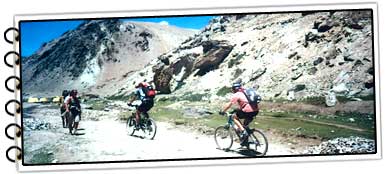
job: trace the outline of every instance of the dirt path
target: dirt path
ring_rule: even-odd
[[[143,139],[135,136],[127,136],[125,124],[108,117],[98,121],[86,120],[81,121],[80,126],[79,135],[70,135],[67,129],[62,128],[58,110],[50,107],[39,105],[24,106],[25,112],[31,117],[23,119],[43,120],[52,126],[44,130],[24,130],[25,163],[31,163],[42,162],[42,161],[59,163],[68,162],[114,161],[127,160],[172,159],[222,157],[228,157],[250,155],[238,150],[239,146],[236,142],[231,151],[227,152],[217,149],[213,137],[186,130],[182,127],[163,122],[157,122],[158,129],[154,140]],[[296,153],[287,146],[270,142],[269,150],[267,155],[287,155]],[[140,135],[138,132],[134,135]]]

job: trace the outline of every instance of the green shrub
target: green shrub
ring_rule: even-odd
[[[217,91],[216,95],[219,96],[224,96],[229,93],[230,93],[231,89],[230,91],[230,87],[227,87],[225,86],[221,88]]]
[[[208,95],[206,94],[201,94],[197,93],[193,94],[191,93],[187,93],[181,97],[181,100],[194,101],[202,101],[202,98]]]
[[[125,101],[129,100],[130,96],[130,95],[121,94],[119,95],[115,95],[109,96],[105,99],[112,100],[116,100]]]

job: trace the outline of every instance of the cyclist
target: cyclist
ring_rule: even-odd
[[[152,108],[154,104],[154,100],[153,100],[156,93],[152,86],[150,85],[146,82],[141,82],[135,86],[136,90],[134,92],[132,97],[128,103],[128,105],[130,105],[136,100],[140,100],[141,102],[141,104],[137,107],[136,114],[136,119],[135,117],[136,123],[135,128],[138,129],[139,129],[140,114],[142,113],[146,115],[148,118],[148,114],[147,112]]]
[[[78,93],[77,90],[72,90],[69,95],[65,99],[65,108],[67,113],[71,113],[69,115],[69,121],[68,125],[69,129],[69,133],[73,135],[73,134],[76,134],[81,118],[81,109],[80,102],[77,96]],[[72,131],[73,127],[74,129],[74,133]],[[74,120],[74,125],[72,125],[72,124]]]
[[[247,138],[246,138],[248,134],[245,128],[246,126],[247,128],[251,121],[252,122],[254,118],[258,113],[258,105],[256,102],[255,104],[249,103],[247,96],[244,92],[245,89],[242,86],[240,82],[237,82],[232,84],[232,92],[234,93],[231,98],[229,103],[226,104],[223,109],[219,114],[224,115],[228,109],[232,107],[233,104],[238,104],[239,108],[234,111],[233,120],[242,136],[242,140],[241,144],[242,146],[246,145],[247,141]],[[242,125],[239,119],[244,119],[244,121]]]
[[[68,112],[66,112],[65,106],[65,102],[64,101],[67,96],[69,96],[69,92],[71,92],[67,90],[63,90],[62,95],[60,98],[59,103],[60,101],[60,111],[62,122],[63,128],[67,128],[68,120],[68,114],[69,116]]]

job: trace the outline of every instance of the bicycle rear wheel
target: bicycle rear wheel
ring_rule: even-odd
[[[131,136],[133,135],[135,131],[135,127],[136,121],[134,117],[132,116],[130,116],[127,121],[126,126],[127,134]]]
[[[145,138],[152,140],[155,137],[157,129],[156,122],[151,118],[149,118],[145,120],[144,124],[144,128],[143,130]]]
[[[233,141],[233,137],[232,132],[231,132],[229,127],[227,126],[221,126],[217,128],[216,128],[214,136],[215,141],[219,149],[224,150],[228,150],[232,147]]]
[[[251,134],[249,135],[248,144],[249,142],[248,149],[256,150],[254,151],[258,152],[258,156],[263,156],[267,153],[268,149],[268,141],[265,135],[260,130],[254,129],[253,129]]]

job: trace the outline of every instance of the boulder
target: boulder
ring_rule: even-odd
[[[317,28],[318,32],[325,32],[329,30],[334,26],[334,22],[331,21],[331,20],[328,20],[324,21],[320,24],[319,24]]]
[[[348,93],[349,91],[349,90],[345,83],[341,83],[337,85],[332,88],[331,91],[337,93]]]
[[[334,92],[330,91],[326,96],[325,99],[326,106],[331,107],[335,106],[337,101],[336,96]]]
[[[313,65],[315,66],[323,62],[325,60],[321,57],[318,57],[317,59],[313,61]]]
[[[291,101],[295,100],[295,92],[293,90],[289,90],[291,91],[288,91],[287,98],[287,100]]]
[[[164,65],[166,64],[161,64],[161,63],[153,67],[154,74],[153,81],[154,81],[156,90],[160,91],[160,93],[167,94],[171,93],[172,92],[171,85],[171,81],[173,77],[179,74],[180,77],[177,80],[181,82],[190,75],[191,71],[192,73],[194,59],[199,55],[196,54],[188,54],[178,58],[168,66]],[[185,71],[182,73],[183,69]]]
[[[219,64],[223,62],[223,61],[229,54],[232,50],[234,46],[230,45],[227,41],[216,41],[212,40],[214,41],[205,41],[202,46],[203,46],[203,55],[197,58],[194,64],[194,69],[198,69],[198,70],[196,74],[201,76],[212,70],[217,68]]]

